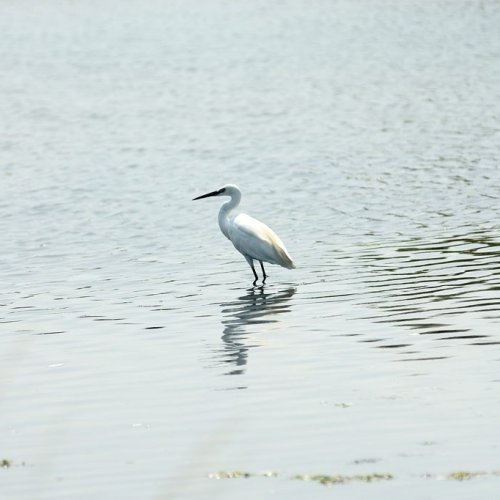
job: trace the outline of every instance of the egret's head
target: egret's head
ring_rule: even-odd
[[[236,185],[231,184],[227,184],[219,189],[197,197],[193,199],[193,201],[209,197],[218,196],[225,196],[234,197],[242,194],[239,189]]]

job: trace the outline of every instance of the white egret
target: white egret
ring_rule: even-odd
[[[290,269],[296,267],[280,238],[265,224],[245,214],[235,211],[241,201],[241,191],[237,186],[229,184],[217,190],[194,198],[192,201],[215,196],[229,196],[230,200],[223,203],[219,211],[218,220],[221,231],[233,244],[236,249],[245,257],[253,272],[255,279],[253,284],[257,283],[258,277],[254,265],[254,260],[260,261],[264,283],[267,277],[264,269],[263,262],[274,264]]]

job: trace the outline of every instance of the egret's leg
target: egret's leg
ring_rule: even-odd
[[[260,261],[259,260],[260,264],[263,274],[263,283],[266,280],[267,276],[264,268],[263,263],[264,262]]]
[[[245,256],[245,257],[251,268],[253,272],[255,279],[253,283],[254,287],[258,279],[258,276],[255,270],[254,266],[253,259],[247,256]]]

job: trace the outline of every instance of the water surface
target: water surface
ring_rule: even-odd
[[[329,1],[240,1],[105,2],[3,2],[0,7],[1,180],[0,185],[0,420],[2,431],[1,457],[12,465],[0,471],[0,492],[7,498],[268,498],[332,497],[340,487],[344,498],[490,498],[499,490],[500,352],[500,177],[498,166],[500,135],[500,8],[497,2]],[[230,182],[242,187],[244,210],[271,225],[285,242],[298,267],[292,271],[269,266],[266,286],[251,287],[252,271],[217,229],[218,198],[191,202],[192,198]],[[291,480],[297,474],[340,474],[349,475],[391,473],[393,480],[325,487],[313,481]],[[275,472],[277,476],[216,480],[208,476],[221,471]],[[485,473],[462,483],[447,477],[456,470]]]

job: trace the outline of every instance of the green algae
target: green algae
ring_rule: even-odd
[[[240,471],[236,470],[237,471],[221,471],[214,473],[209,474],[208,477],[211,479],[236,479],[240,478],[261,477],[276,477],[278,474],[272,471],[267,471],[259,473],[252,473],[244,471]]]
[[[287,479],[314,482],[325,486],[345,484],[353,482],[357,482],[370,483],[382,481],[389,481],[395,479],[394,475],[390,473],[372,473],[370,474],[360,474],[352,475],[334,474],[330,475],[326,474],[297,474],[293,476],[288,476]],[[475,478],[483,476],[500,476],[500,470],[494,470],[489,472],[483,471],[455,471],[445,475],[439,475],[428,473],[420,477],[427,479],[432,479],[456,481],[468,481]],[[237,470],[231,471],[220,471],[207,475],[211,479],[243,479],[259,477],[277,477],[279,474],[273,471],[269,471],[257,473]],[[0,462],[0,467],[10,467],[13,463],[9,460],[4,460]]]
[[[314,481],[324,485],[343,484],[354,481],[358,481],[367,483],[372,482],[386,480],[391,480],[395,477],[389,473],[375,473],[371,474],[357,475],[352,476],[342,475],[326,475],[320,474],[312,475],[302,474],[294,476],[292,479],[307,481]]]
[[[212,479],[227,479],[244,478],[248,478],[252,476],[253,474],[247,472],[239,471],[220,471],[218,472],[209,474],[209,478]]]

